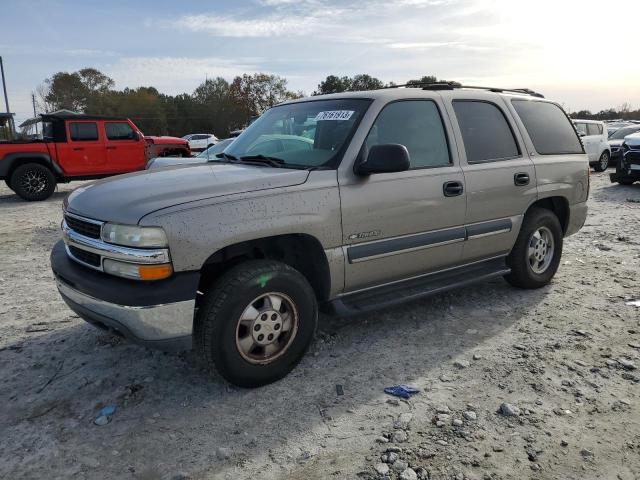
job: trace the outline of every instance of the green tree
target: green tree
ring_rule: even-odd
[[[86,108],[87,100],[89,92],[78,73],[58,72],[50,78],[46,79],[40,92],[43,102],[47,109],[55,110],[64,109],[81,112]]]
[[[252,116],[259,115],[272,106],[287,100],[298,98],[302,96],[301,92],[292,92],[287,89],[287,80],[280,76],[261,73],[257,73],[252,75],[244,74],[245,75],[235,77],[230,86],[230,96],[236,106],[240,109],[241,113],[248,121]]]
[[[333,75],[328,76],[318,84],[317,90],[312,94],[316,95],[338,93],[348,91],[361,91],[379,89],[384,87],[384,83],[380,80],[367,74],[359,74],[352,77],[344,76],[340,77]]]

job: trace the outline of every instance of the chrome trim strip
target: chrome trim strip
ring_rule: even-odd
[[[483,233],[473,235],[469,235],[467,238],[468,240],[481,238],[490,236],[503,233],[507,233],[511,231],[511,228],[504,228],[504,229]]]
[[[72,302],[100,316],[110,320],[117,325],[107,325],[113,328],[124,327],[127,331],[122,333],[129,333],[138,339],[147,341],[162,340],[191,335],[193,328],[193,320],[195,308],[195,299],[166,304],[146,306],[125,306],[107,302],[82,293],[63,282],[57,278],[57,286],[61,295]]]
[[[349,262],[353,264],[385,257],[426,249],[465,241],[465,238],[458,238],[454,239],[440,242],[427,244],[415,247],[400,250],[396,250],[389,252],[357,258],[350,258]]]
[[[141,249],[119,246],[81,235],[73,230],[64,221],[62,227],[63,237],[65,244],[100,255],[105,258],[132,263],[145,264],[157,264],[170,262],[170,257],[168,249]],[[76,261],[76,257],[71,257]]]
[[[69,216],[76,219],[89,223],[102,226],[105,222],[84,217],[65,211],[63,211],[63,216]]]

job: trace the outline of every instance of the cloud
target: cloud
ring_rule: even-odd
[[[177,57],[129,57],[120,59],[116,64],[104,65],[103,72],[113,78],[118,88],[128,87],[133,88],[141,86],[153,86],[163,93],[176,94],[187,92],[191,93],[195,87],[204,81],[206,77],[210,78],[219,76],[229,80],[238,75],[263,71],[258,65],[259,59],[255,58],[239,59],[232,59],[216,57],[199,58]]]
[[[211,35],[221,37],[250,37],[295,36],[304,36],[317,29],[319,23],[317,18],[310,16],[289,15],[285,16],[274,14],[252,19],[241,19],[234,16],[205,15],[188,15],[179,19],[177,25],[181,28],[195,32],[205,32]]]

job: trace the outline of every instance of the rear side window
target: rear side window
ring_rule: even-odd
[[[581,135],[582,135],[586,136],[588,133],[587,129],[587,125],[586,123],[578,122],[574,124],[577,132]]]
[[[98,131],[96,123],[92,122],[73,122],[69,124],[70,137],[72,141],[94,141],[98,140]]]
[[[520,117],[538,153],[547,155],[560,154],[580,154],[584,153],[580,140],[563,110],[555,104],[546,102],[521,100],[512,100],[512,104]]]
[[[587,124],[587,127],[588,135],[601,135],[602,133],[602,126],[598,124]]]
[[[446,166],[450,164],[450,159],[446,135],[438,109],[434,102],[427,100],[409,100],[393,102],[387,105],[379,115],[369,133],[366,140],[367,147],[382,144],[400,144],[405,146],[409,152],[410,162],[410,168],[420,168]]]
[[[109,140],[134,140],[136,137],[134,131],[128,123],[120,122],[106,122],[105,125],[105,129],[106,135]]]
[[[502,160],[516,157],[521,155],[512,131],[502,111],[495,105],[488,102],[459,100],[452,103],[461,130],[468,163],[477,163]]]

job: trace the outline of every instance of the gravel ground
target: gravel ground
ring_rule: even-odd
[[[85,324],[67,308],[57,293],[48,264],[49,249],[59,237],[62,197],[78,184],[66,185],[45,203],[20,202],[4,185],[0,186],[0,478],[144,479],[259,478],[323,479],[327,478],[534,479],[640,479],[640,308],[626,303],[640,299],[640,184],[627,187],[609,184],[604,174],[593,174],[589,216],[583,231],[567,239],[560,270],[551,285],[536,291],[515,290],[500,279],[391,309],[347,320],[322,318],[318,338],[298,368],[284,380],[256,390],[240,390],[204,373],[190,353],[167,354],[127,344]],[[401,383],[414,385],[422,391],[407,401],[384,394],[383,387]],[[117,406],[106,425],[93,424],[102,406]]]

